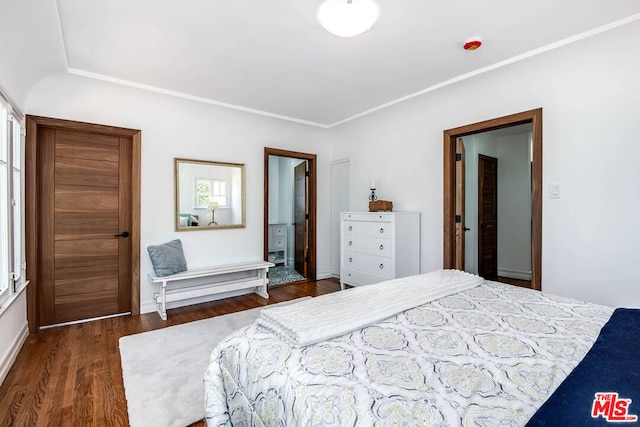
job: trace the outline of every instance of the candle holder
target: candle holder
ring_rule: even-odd
[[[376,188],[371,188],[371,193],[369,197],[369,200],[372,201],[376,201],[377,199],[377,197],[375,193]]]

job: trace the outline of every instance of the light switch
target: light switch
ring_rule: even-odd
[[[559,199],[560,197],[560,185],[558,184],[553,184],[549,185],[549,198],[552,199]]]

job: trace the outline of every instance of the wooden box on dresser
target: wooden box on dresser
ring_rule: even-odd
[[[371,284],[386,280],[420,274],[420,212],[342,212],[341,217],[341,258],[340,280],[342,290],[345,284],[355,286]]]

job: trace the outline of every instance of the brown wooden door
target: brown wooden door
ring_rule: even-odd
[[[485,279],[497,279],[497,219],[497,163],[498,159],[480,154],[478,165],[479,169],[478,182],[478,222],[479,226],[478,237],[478,274]]]
[[[131,238],[117,235],[132,232],[132,138],[65,129],[43,127],[38,132],[37,172],[38,176],[38,252],[39,325],[43,326],[122,313],[131,311],[131,263],[132,251]]]
[[[467,229],[465,226],[465,152],[462,138],[458,138],[456,145],[456,232],[456,269],[463,271],[465,268],[465,233]]]
[[[294,230],[294,250],[295,248],[294,266],[295,270],[304,277],[307,278],[307,228],[308,215],[307,192],[307,162],[304,161],[295,167],[294,174],[295,189],[294,200],[295,211],[294,215],[295,219]]]

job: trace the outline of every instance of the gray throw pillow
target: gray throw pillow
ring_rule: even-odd
[[[184,255],[181,240],[177,239],[163,244],[150,246],[146,247],[153,265],[154,272],[157,277],[161,277],[166,276],[187,270],[186,260]]]

